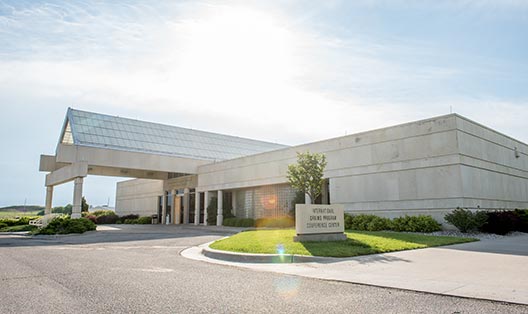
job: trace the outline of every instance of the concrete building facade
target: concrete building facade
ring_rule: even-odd
[[[221,225],[224,209],[238,217],[255,218],[284,215],[293,209],[296,193],[286,182],[287,165],[296,162],[296,153],[305,151],[325,153],[328,163],[324,175],[326,183],[318,203],[343,204],[348,213],[374,213],[382,216],[393,217],[409,214],[429,214],[442,222],[445,213],[457,207],[492,209],[528,208],[528,145],[456,114],[429,119],[292,147],[207,133],[210,140],[225,143],[214,149],[206,145],[194,145],[197,149],[190,155],[188,144],[173,147],[164,151],[154,151],[132,145],[117,148],[111,144],[87,146],[80,142],[65,143],[63,135],[55,156],[42,156],[40,170],[51,171],[45,184],[49,187],[69,179],[81,179],[88,174],[122,176],[136,179],[117,183],[116,210],[118,214],[136,213],[142,215],[157,214],[163,223],[207,223],[207,208],[212,201],[216,203],[217,223]],[[105,115],[82,112],[94,118]],[[80,111],[69,109],[70,116]],[[63,133],[67,133],[68,123],[64,124]],[[179,131],[171,133],[174,137],[180,136]]]

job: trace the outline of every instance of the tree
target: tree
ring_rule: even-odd
[[[89,205],[86,201],[85,197],[84,196],[82,197],[81,212],[88,212],[89,210]]]
[[[321,153],[312,153],[308,152],[302,153],[297,152],[297,164],[292,164],[288,165],[287,178],[293,188],[309,195],[312,204],[314,204],[315,200],[321,193],[322,186],[324,181],[323,174],[325,168],[327,164],[325,155]]]

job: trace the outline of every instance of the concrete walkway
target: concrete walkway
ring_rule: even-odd
[[[260,271],[268,271],[322,279],[333,280],[404,289],[456,296],[528,304],[528,235],[524,234],[505,238],[434,248],[423,249],[342,259],[328,259],[315,263],[273,264],[243,263],[229,262],[208,258],[201,254],[202,247],[189,248],[181,253],[184,257],[214,263],[242,267]]]

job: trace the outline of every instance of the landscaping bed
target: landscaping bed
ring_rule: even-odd
[[[336,257],[349,257],[362,255],[382,253],[462,243],[477,241],[477,239],[445,236],[437,236],[387,231],[346,231],[347,240],[343,241],[321,242],[293,242],[294,229],[281,229],[279,230],[258,230],[242,232],[228,238],[219,240],[210,245],[211,249],[245,253],[284,254],[291,254],[313,256]]]

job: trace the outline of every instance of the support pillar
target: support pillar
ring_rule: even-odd
[[[172,202],[173,202],[171,207],[173,212],[174,217],[173,220],[174,224],[181,224],[181,220],[180,205],[176,203],[179,201],[179,198],[177,198],[177,190],[175,189],[174,188],[171,192],[172,198]]]
[[[307,194],[305,194],[305,204],[311,204],[311,199],[309,195]]]
[[[207,209],[209,205],[209,191],[205,191],[204,194],[204,226],[206,226],[208,225],[207,221],[208,215]]]
[[[236,198],[237,200],[236,195],[237,191],[233,190],[231,194],[232,194],[232,202],[231,200],[232,206],[232,213],[235,217],[237,216],[236,209]]]
[[[222,226],[223,224],[223,192],[222,190],[218,190],[217,203],[217,226]]]
[[[195,194],[195,212],[194,223],[195,225],[199,225],[200,221],[200,192],[196,191]]]
[[[161,222],[162,224],[166,224],[167,204],[167,194],[164,190],[163,192],[162,199],[162,213]]]
[[[50,215],[52,210],[53,189],[53,186],[46,186],[46,196],[45,211],[45,215]]]
[[[189,220],[190,202],[190,192],[189,188],[185,188],[184,191],[184,209],[183,207],[184,213],[184,224],[189,224]]]
[[[323,181],[323,185],[321,190],[322,204],[330,204],[329,202],[328,183],[327,179]]]
[[[82,200],[83,178],[84,177],[76,177],[74,181],[74,187],[73,202],[71,218],[81,218]]]

